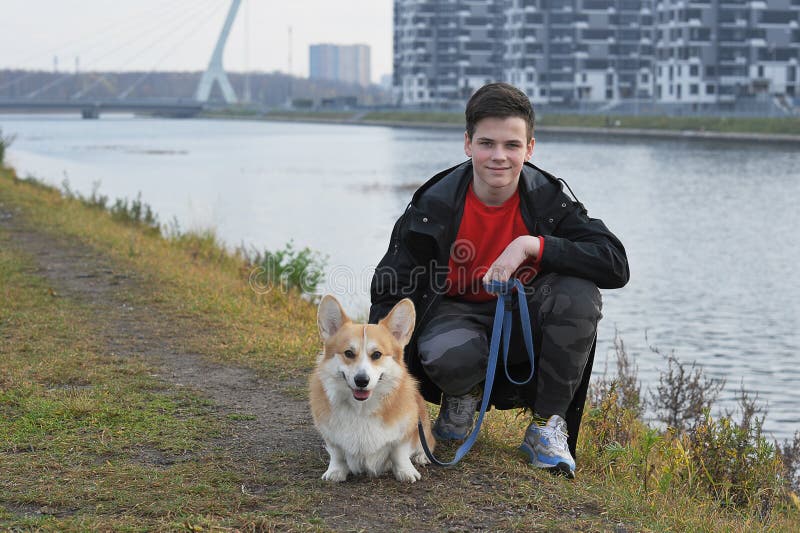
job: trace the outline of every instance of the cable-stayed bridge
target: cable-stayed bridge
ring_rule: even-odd
[[[141,54],[158,46],[168,37],[174,37],[176,32],[180,32],[184,39],[172,44],[163,54],[150,71],[142,73],[129,85],[115,88],[114,93],[102,96],[93,95],[97,87],[110,84],[104,76],[95,74],[88,83],[84,80],[79,89],[64,95],[64,87],[74,84],[79,75],[76,63],[76,72],[63,73],[22,94],[10,94],[24,82],[38,73],[31,71],[25,72],[8,80],[0,82],[0,112],[54,112],[73,111],[80,112],[84,118],[98,118],[102,112],[126,112],[147,113],[173,117],[188,117],[197,114],[208,104],[214,88],[218,88],[222,98],[228,104],[235,104],[238,100],[223,67],[223,55],[226,43],[242,0],[232,0],[207,68],[203,73],[193,95],[181,98],[135,97],[130,96],[139,87],[156,71],[158,64],[168,57],[185,39],[197,30],[197,25],[206,23],[210,13],[209,8],[216,9],[219,5],[218,0],[200,0],[191,4],[192,10],[180,5],[168,27],[151,26],[142,30],[142,34],[152,37],[127,60],[135,59]],[[100,58],[113,57],[130,43],[125,42],[112,49],[103,51]],[[161,35],[154,35],[152,30],[160,31]]]

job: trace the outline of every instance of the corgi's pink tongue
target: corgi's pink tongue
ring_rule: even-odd
[[[354,398],[360,401],[363,401],[367,399],[370,395],[370,391],[368,390],[359,390],[355,389],[354,388],[353,393]]]

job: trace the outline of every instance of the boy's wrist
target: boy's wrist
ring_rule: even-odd
[[[540,237],[536,236],[527,235],[519,237],[519,239],[523,240],[523,245],[526,256],[528,259],[537,260],[539,259],[541,246],[540,245]]]

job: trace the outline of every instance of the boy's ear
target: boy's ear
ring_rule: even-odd
[[[319,303],[317,321],[321,337],[324,342],[334,335],[345,324],[351,322],[335,297],[331,295],[325,295]]]
[[[410,340],[415,326],[416,315],[413,302],[410,299],[406,298],[397,303],[386,317],[379,322],[379,325],[386,327],[402,346],[406,346]]]
[[[471,144],[471,140],[467,131],[465,131],[464,136],[464,148],[465,154],[466,156],[471,158],[472,156]]]

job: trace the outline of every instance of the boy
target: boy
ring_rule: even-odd
[[[620,288],[628,282],[629,270],[624,247],[600,220],[589,218],[583,205],[565,194],[561,180],[527,162],[534,150],[534,113],[528,96],[509,84],[493,83],[480,88],[467,102],[464,148],[469,161],[436,174],[416,191],[409,205],[394,227],[389,248],[372,279],[370,323],[380,319],[403,297],[411,297],[417,308],[416,329],[404,355],[410,371],[418,378],[426,400],[442,405],[433,429],[438,440],[463,439],[470,433],[485,377],[496,297],[484,291],[483,283],[517,277],[524,283],[535,342],[535,378],[525,386],[514,386],[498,371],[490,403],[501,409],[527,407],[535,414],[520,447],[534,465],[574,478],[575,446],[593,360],[597,325],[602,315],[599,288]],[[519,380],[529,372],[515,305],[515,323],[509,355],[510,374]]]

